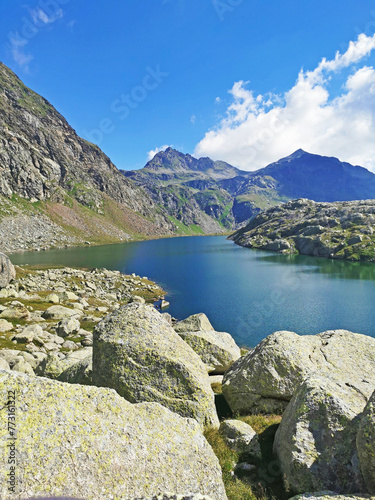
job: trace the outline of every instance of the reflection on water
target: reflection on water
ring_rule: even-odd
[[[15,264],[55,264],[83,267],[103,267],[146,276],[156,281],[166,289],[171,306],[167,311],[179,319],[198,312],[205,312],[217,330],[230,332],[240,344],[252,346],[269,334],[277,330],[290,330],[302,334],[313,334],[329,329],[341,328],[375,336],[375,265],[349,262],[304,256],[289,256],[242,248],[220,236],[204,237],[172,238],[97,247],[90,247],[17,254],[10,257]]]

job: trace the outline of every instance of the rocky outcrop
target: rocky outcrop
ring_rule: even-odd
[[[360,466],[368,491],[375,496],[375,392],[374,392],[368,402],[361,419],[357,436],[357,449],[360,462]]]
[[[241,355],[240,349],[236,344],[232,336],[228,333],[215,331],[205,314],[199,313],[175,324],[174,328],[183,340],[192,347],[192,348],[200,357],[206,366],[209,373],[223,374]]]
[[[297,390],[284,413],[275,437],[274,450],[280,462],[285,481],[292,492],[299,493],[314,491],[330,490],[340,493],[367,493],[360,467],[356,446],[356,438],[360,421],[359,416],[365,407],[367,399],[357,388],[343,380],[332,380],[324,373],[317,373],[306,379]]]
[[[280,413],[284,411],[292,397],[294,392],[306,377],[315,373],[325,373],[336,380],[345,382],[369,398],[375,385],[375,338],[353,333],[343,330],[332,330],[314,336],[306,335],[300,336],[292,332],[277,332],[267,337],[251,352],[234,363],[230,369],[225,373],[222,388],[223,393],[233,412],[245,413]]]
[[[220,431],[229,447],[238,453],[249,455],[253,458],[260,460],[262,458],[258,435],[251,426],[239,420],[226,420],[220,423]]]
[[[38,228],[38,234],[47,235],[58,243],[76,244],[85,242],[84,238],[96,241],[101,239],[114,240],[128,239],[134,232],[152,235],[171,234],[173,228],[161,208],[156,206],[148,194],[123,176],[104,153],[96,146],[79,137],[66,121],[47,100],[26,87],[10,69],[0,62],[0,199],[5,202],[1,212],[0,231],[0,239],[15,245],[17,241],[10,241],[6,229],[18,217],[21,235],[31,239],[30,244],[38,243],[34,238],[30,228]],[[45,225],[33,220],[33,216],[49,220]],[[91,215],[86,218],[84,208],[91,210]],[[50,245],[46,236],[40,243]],[[38,201],[46,202],[38,206],[32,204]],[[13,233],[17,228],[13,225]],[[90,219],[96,219],[94,224]]]
[[[0,253],[0,289],[6,287],[12,280],[16,278],[16,272],[14,267],[12,263],[8,257],[2,253]]]
[[[219,425],[214,402],[214,395],[211,389],[208,375],[203,363],[197,354],[184,342],[156,309],[144,304],[132,303],[115,311],[101,321],[94,329],[93,360],[93,383],[98,386],[112,387],[129,402],[156,401],[182,416],[195,418],[202,425]]]
[[[320,203],[304,199],[298,199],[268,210],[254,217],[249,224],[229,237],[237,244],[246,247],[274,251],[281,253],[297,253],[314,256],[357,261],[375,261],[375,200],[367,200],[346,202]]]
[[[4,458],[12,455],[12,442],[17,452],[16,483],[15,491],[17,498],[29,498],[35,496],[74,496],[88,500],[102,500],[106,498],[119,498],[128,499],[157,496],[168,490],[182,495],[203,494],[218,500],[226,500],[226,496],[217,459],[204,437],[196,421],[179,416],[160,405],[148,403],[132,405],[110,389],[73,385],[1,370],[0,375],[1,420],[0,445]],[[0,497],[4,500],[15,499],[15,494],[8,489],[11,484],[5,480],[0,483]],[[7,459],[0,462],[1,477],[12,479],[12,471]],[[8,415],[15,415],[17,435],[9,435],[13,426],[8,427]]]

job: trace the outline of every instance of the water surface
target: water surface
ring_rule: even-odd
[[[167,312],[180,319],[198,312],[206,312],[215,329],[231,333],[240,345],[253,346],[275,330],[290,330],[302,334],[315,334],[325,330],[343,328],[375,337],[375,265],[340,261],[302,256],[287,256],[239,247],[221,236],[172,238],[112,245],[15,254],[10,257],[15,264],[57,264],[69,266],[103,267],[146,276],[162,285],[168,293],[167,299],[172,303]]]

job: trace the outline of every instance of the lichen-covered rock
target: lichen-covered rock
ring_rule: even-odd
[[[72,309],[64,307],[65,306],[54,305],[45,310],[42,316],[43,318],[47,319],[56,320],[60,320],[74,316],[79,317],[82,313],[76,309]]]
[[[73,364],[64,369],[60,375],[57,378],[59,381],[76,384],[87,385],[92,385],[92,353],[84,358],[79,360]]]
[[[334,492],[330,491],[322,491],[324,492],[306,493],[294,496],[288,500],[373,500],[373,498],[368,495],[364,495],[360,494],[356,495],[348,494],[338,494]]]
[[[250,455],[254,458],[258,459],[262,458],[259,440],[257,434],[251,426],[239,420],[226,420],[220,423],[220,431],[229,447],[239,453],[244,453]]]
[[[340,493],[367,493],[360,468],[356,447],[356,440],[361,414],[367,402],[367,397],[344,381],[332,380],[324,374],[315,374],[305,380],[297,390],[283,415],[282,421],[276,433],[274,444],[274,450],[279,460],[286,483],[292,492],[301,493],[308,491],[317,491],[330,490]]]
[[[225,373],[222,388],[223,393],[232,411],[243,413],[280,413],[284,411],[294,392],[306,376],[316,372],[320,373],[325,372],[332,378],[348,382],[369,397],[375,385],[375,339],[367,336],[349,332],[344,330],[333,330],[314,335],[297,335],[296,333],[283,331],[274,333],[262,341],[253,351],[236,361],[229,370]]]
[[[175,331],[179,333],[180,332],[191,332],[206,331],[210,331],[214,330],[214,329],[206,315],[203,313],[199,313],[190,316],[182,321],[177,322],[174,326]]]
[[[62,337],[66,337],[66,336],[78,333],[80,329],[80,323],[78,319],[74,317],[69,317],[62,319],[58,324],[56,329],[56,333]]]
[[[0,319],[0,332],[3,333],[7,332],[13,329],[13,324],[4,319]]]
[[[194,351],[198,354],[206,366],[209,373],[223,374],[241,355],[241,351],[230,334],[223,332],[217,332],[213,330],[209,331],[183,332],[178,332],[180,336],[185,342],[191,346]]]
[[[375,391],[369,400],[361,419],[357,439],[357,449],[359,457],[361,470],[369,493],[375,495]]]
[[[184,419],[160,405],[147,403],[132,405],[110,389],[67,384],[37,377],[31,377],[13,372],[0,371],[0,449],[1,457],[8,457],[10,439],[7,421],[14,408],[17,433],[14,438],[17,457],[16,493],[9,492],[6,480],[0,482],[0,498],[4,500],[45,496],[72,496],[89,500],[100,500],[112,498],[129,499],[159,495],[166,491],[173,491],[183,494],[199,493],[210,496],[216,500],[225,500],[226,496],[217,459],[201,432],[199,425],[192,419]],[[4,479],[9,472],[7,460],[3,459],[0,463],[0,474]]]
[[[0,289],[6,287],[12,280],[16,278],[16,272],[14,267],[12,263],[8,257],[4,254],[0,252]]]
[[[122,396],[130,402],[153,401],[158,402],[183,416],[195,418],[202,425],[219,425],[214,402],[214,397],[205,366],[197,354],[185,343],[156,309],[150,306],[133,302],[116,310],[101,321],[94,329],[93,358],[93,381],[94,385],[114,388]]]
[[[63,357],[62,357],[60,353],[50,353],[41,364],[38,369],[37,375],[44,376],[49,378],[56,379],[60,377],[65,371],[84,360],[88,358],[92,358],[92,347],[86,347],[70,353]],[[66,378],[62,381],[68,381]]]

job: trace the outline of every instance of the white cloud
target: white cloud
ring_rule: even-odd
[[[196,120],[196,116],[194,115],[192,115],[190,119],[190,122],[193,124],[195,124]]]
[[[18,65],[22,66],[25,71],[27,72],[29,68],[27,67],[33,58],[31,54],[26,52],[26,46],[28,43],[28,41],[19,35],[17,31],[16,33],[11,33],[8,37],[10,46],[10,50],[13,58]]]
[[[230,91],[233,101],[226,114],[215,129],[209,131],[196,147],[195,155],[224,160],[246,170],[255,170],[292,153],[297,149],[301,148],[313,153],[338,157],[343,160],[375,170],[375,69],[370,66],[357,67],[357,64],[375,48],[375,35],[371,37],[361,34],[355,42],[350,42],[348,49],[344,54],[337,53],[334,59],[330,60],[323,59],[313,71],[300,71],[295,85],[283,95],[255,95],[248,87],[248,82],[240,81],[235,83]],[[331,85],[344,69],[351,71],[338,95],[332,95]]]
[[[221,98],[220,97],[216,97],[215,102],[216,103],[220,103],[221,102]]]
[[[157,153],[161,151],[165,151],[168,148],[173,146],[171,145],[164,145],[160,147],[156,147],[154,150],[150,150],[147,154],[148,160],[151,160]]]
[[[38,26],[52,23],[59,19],[63,18],[63,10],[61,9],[56,10],[54,14],[49,16],[45,11],[38,7],[36,9],[30,10],[30,13],[33,21],[36,26]]]

